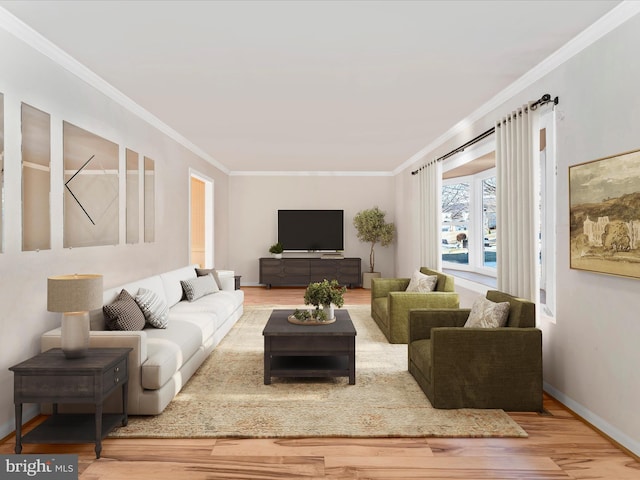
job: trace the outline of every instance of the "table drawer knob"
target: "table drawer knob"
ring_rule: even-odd
[[[119,367],[115,367],[114,371],[116,372],[116,373],[120,371],[120,368]]]
[[[119,377],[115,377],[114,379],[114,383],[116,384],[119,383]]]

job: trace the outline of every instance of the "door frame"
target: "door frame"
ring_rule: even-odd
[[[215,253],[214,243],[214,180],[211,178],[191,168],[189,170],[189,183],[188,187],[189,191],[188,213],[189,223],[188,235],[189,239],[189,261],[191,258],[191,233],[192,229],[191,220],[191,201],[192,197],[191,184],[191,179],[194,178],[205,184],[205,248],[205,265],[200,266],[203,268],[213,268],[214,264],[214,251]]]

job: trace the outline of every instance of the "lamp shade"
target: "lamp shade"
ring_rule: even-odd
[[[70,275],[53,276],[48,278],[47,297],[47,310],[53,312],[80,312],[98,309],[102,307],[103,299],[103,279],[102,275],[94,274],[74,274]]]

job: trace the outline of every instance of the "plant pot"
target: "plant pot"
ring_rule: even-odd
[[[333,304],[328,304],[330,305],[323,305],[323,310],[326,314],[327,315],[327,319],[330,320],[335,319],[335,312],[334,308],[335,308]]]
[[[362,277],[362,287],[365,289],[371,289],[371,279],[374,278],[381,278],[381,273],[379,272],[363,272]]]
[[[276,254],[272,254],[275,259],[281,259],[282,257],[282,253],[278,253]]]

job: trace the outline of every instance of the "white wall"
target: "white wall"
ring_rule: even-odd
[[[229,248],[229,264],[242,278],[242,285],[257,285],[259,280],[258,258],[270,256],[268,249],[277,239],[277,209],[344,209],[345,237],[345,257],[361,257],[363,271],[369,271],[369,245],[358,241],[352,219],[358,211],[376,206],[386,212],[386,221],[393,222],[395,217],[394,204],[394,177],[383,176],[231,176],[230,181],[230,216],[231,242]],[[376,246],[375,269],[385,276],[391,276],[394,272],[395,242],[387,247]],[[284,256],[296,256],[293,252]]]
[[[228,226],[228,177],[214,167],[71,74],[4,31],[0,29],[0,92],[4,94],[5,108],[5,158],[4,253],[0,253],[0,438],[14,430],[13,377],[7,368],[39,352],[39,338],[41,333],[60,324],[60,315],[46,312],[46,278],[51,275],[81,272],[100,273],[104,275],[105,288],[188,264],[189,260],[188,231],[188,211],[189,167],[199,171],[215,180],[216,261],[221,268],[227,266]],[[62,248],[62,123],[63,119],[119,144],[123,155],[125,146],[156,160],[156,239],[155,243],[126,245],[122,230],[119,245],[68,249]],[[25,102],[50,114],[52,125],[52,249],[38,252],[21,252],[20,102]],[[121,218],[124,219],[124,197],[121,197]]]
[[[640,279],[623,278],[569,269],[569,221],[568,168],[572,165],[627,151],[640,149],[638,130],[640,123],[640,62],[636,61],[640,41],[640,16],[636,16],[571,59],[479,121],[468,131],[461,134],[424,157],[430,159],[443,154],[492,126],[494,121],[515,108],[546,93],[559,96],[560,102],[557,108],[558,203],[557,214],[557,271],[558,299],[556,324],[542,318],[538,323],[543,332],[545,389],[590,422],[630,450],[640,455],[640,416],[637,409],[640,396],[640,293]],[[403,230],[398,247],[398,270],[405,271],[415,264],[417,254],[408,243],[416,235]],[[418,163],[400,174],[396,180],[399,202],[415,204],[416,183],[409,173]],[[396,208],[397,220],[402,227],[410,227],[415,216],[415,210]]]

